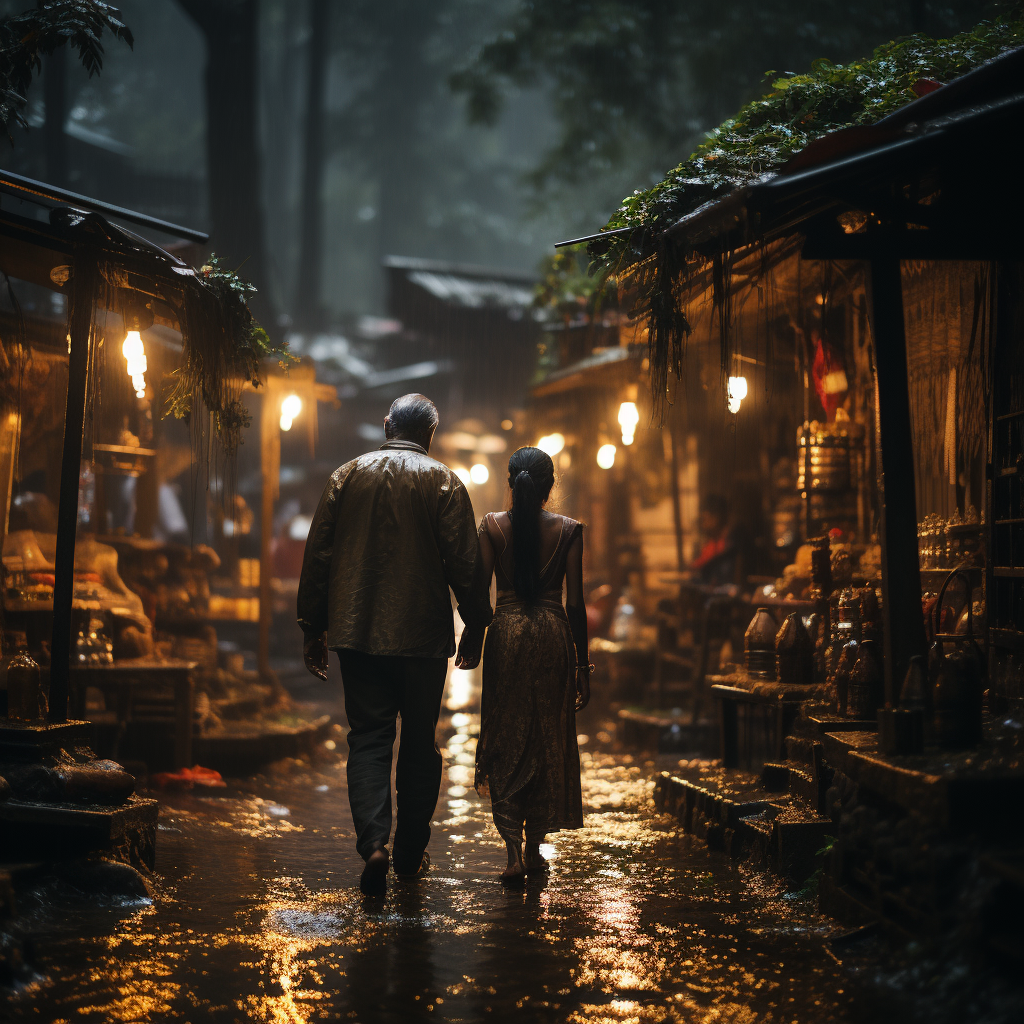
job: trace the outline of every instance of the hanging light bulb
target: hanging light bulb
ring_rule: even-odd
[[[618,421],[621,427],[623,444],[627,446],[633,444],[636,428],[639,422],[639,413],[635,402],[629,401],[621,403],[618,414]]]
[[[616,453],[616,446],[610,443],[601,446],[597,453],[597,465],[603,469],[610,469],[614,465]]]
[[[556,432],[542,437],[541,437],[537,443],[536,447],[543,451],[548,455],[552,457],[562,451],[565,445],[565,437],[560,433]]]
[[[480,485],[487,483],[489,476],[489,470],[488,466],[482,463],[475,463],[470,470],[470,478],[473,484]]]
[[[290,430],[294,420],[301,412],[303,404],[301,399],[298,395],[293,393],[285,397],[282,403],[280,421],[280,428],[284,431]]]
[[[126,360],[128,374],[132,381],[137,397],[144,398],[146,385],[144,376],[148,368],[144,345],[139,330],[129,330],[122,346],[122,353]]]
[[[746,378],[742,376],[728,377],[728,406],[729,412],[735,414],[739,412],[743,398],[747,398],[748,390]]]
[[[462,466],[454,468],[455,475],[459,478],[463,485],[468,487],[471,482],[471,472]]]

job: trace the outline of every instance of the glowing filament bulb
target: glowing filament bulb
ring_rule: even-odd
[[[743,399],[747,397],[748,391],[746,378],[742,376],[730,377],[728,381],[728,408],[730,412],[734,414],[738,413]]]
[[[137,397],[145,397],[145,374],[148,368],[144,345],[139,331],[132,330],[127,332],[125,340],[122,346],[122,353],[126,360],[128,374],[132,381]]]
[[[635,402],[624,402],[619,406],[618,419],[622,433],[622,441],[624,445],[631,445],[634,440],[636,428],[639,422],[639,413]]]
[[[489,476],[489,469],[484,463],[475,463],[470,470],[470,478],[473,484],[480,485],[487,483]]]
[[[300,414],[303,404],[301,399],[298,395],[293,393],[285,397],[282,403],[280,419],[280,427],[283,431],[287,431],[291,429],[294,420]]]
[[[552,457],[562,451],[565,445],[565,439],[563,434],[557,432],[541,437],[537,443],[537,447]]]
[[[616,453],[616,449],[615,445],[609,443],[600,447],[597,453],[597,465],[603,469],[610,469],[614,465]]]

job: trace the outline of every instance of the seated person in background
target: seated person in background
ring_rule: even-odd
[[[710,494],[704,500],[700,516],[700,528],[704,539],[699,555],[690,565],[690,570],[701,583],[712,586],[722,586],[740,582],[740,547],[736,529],[730,520],[728,503],[722,495]]]

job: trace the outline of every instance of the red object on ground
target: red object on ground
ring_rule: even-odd
[[[196,765],[191,768],[183,768],[176,772],[163,772],[152,775],[149,780],[154,787],[164,789],[191,789],[195,785],[211,787],[226,787],[226,784],[219,772]]]

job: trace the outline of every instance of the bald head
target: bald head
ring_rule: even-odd
[[[428,451],[435,430],[439,421],[439,415],[433,402],[422,394],[407,394],[394,401],[384,423],[386,439],[391,440],[406,440],[418,444]]]

